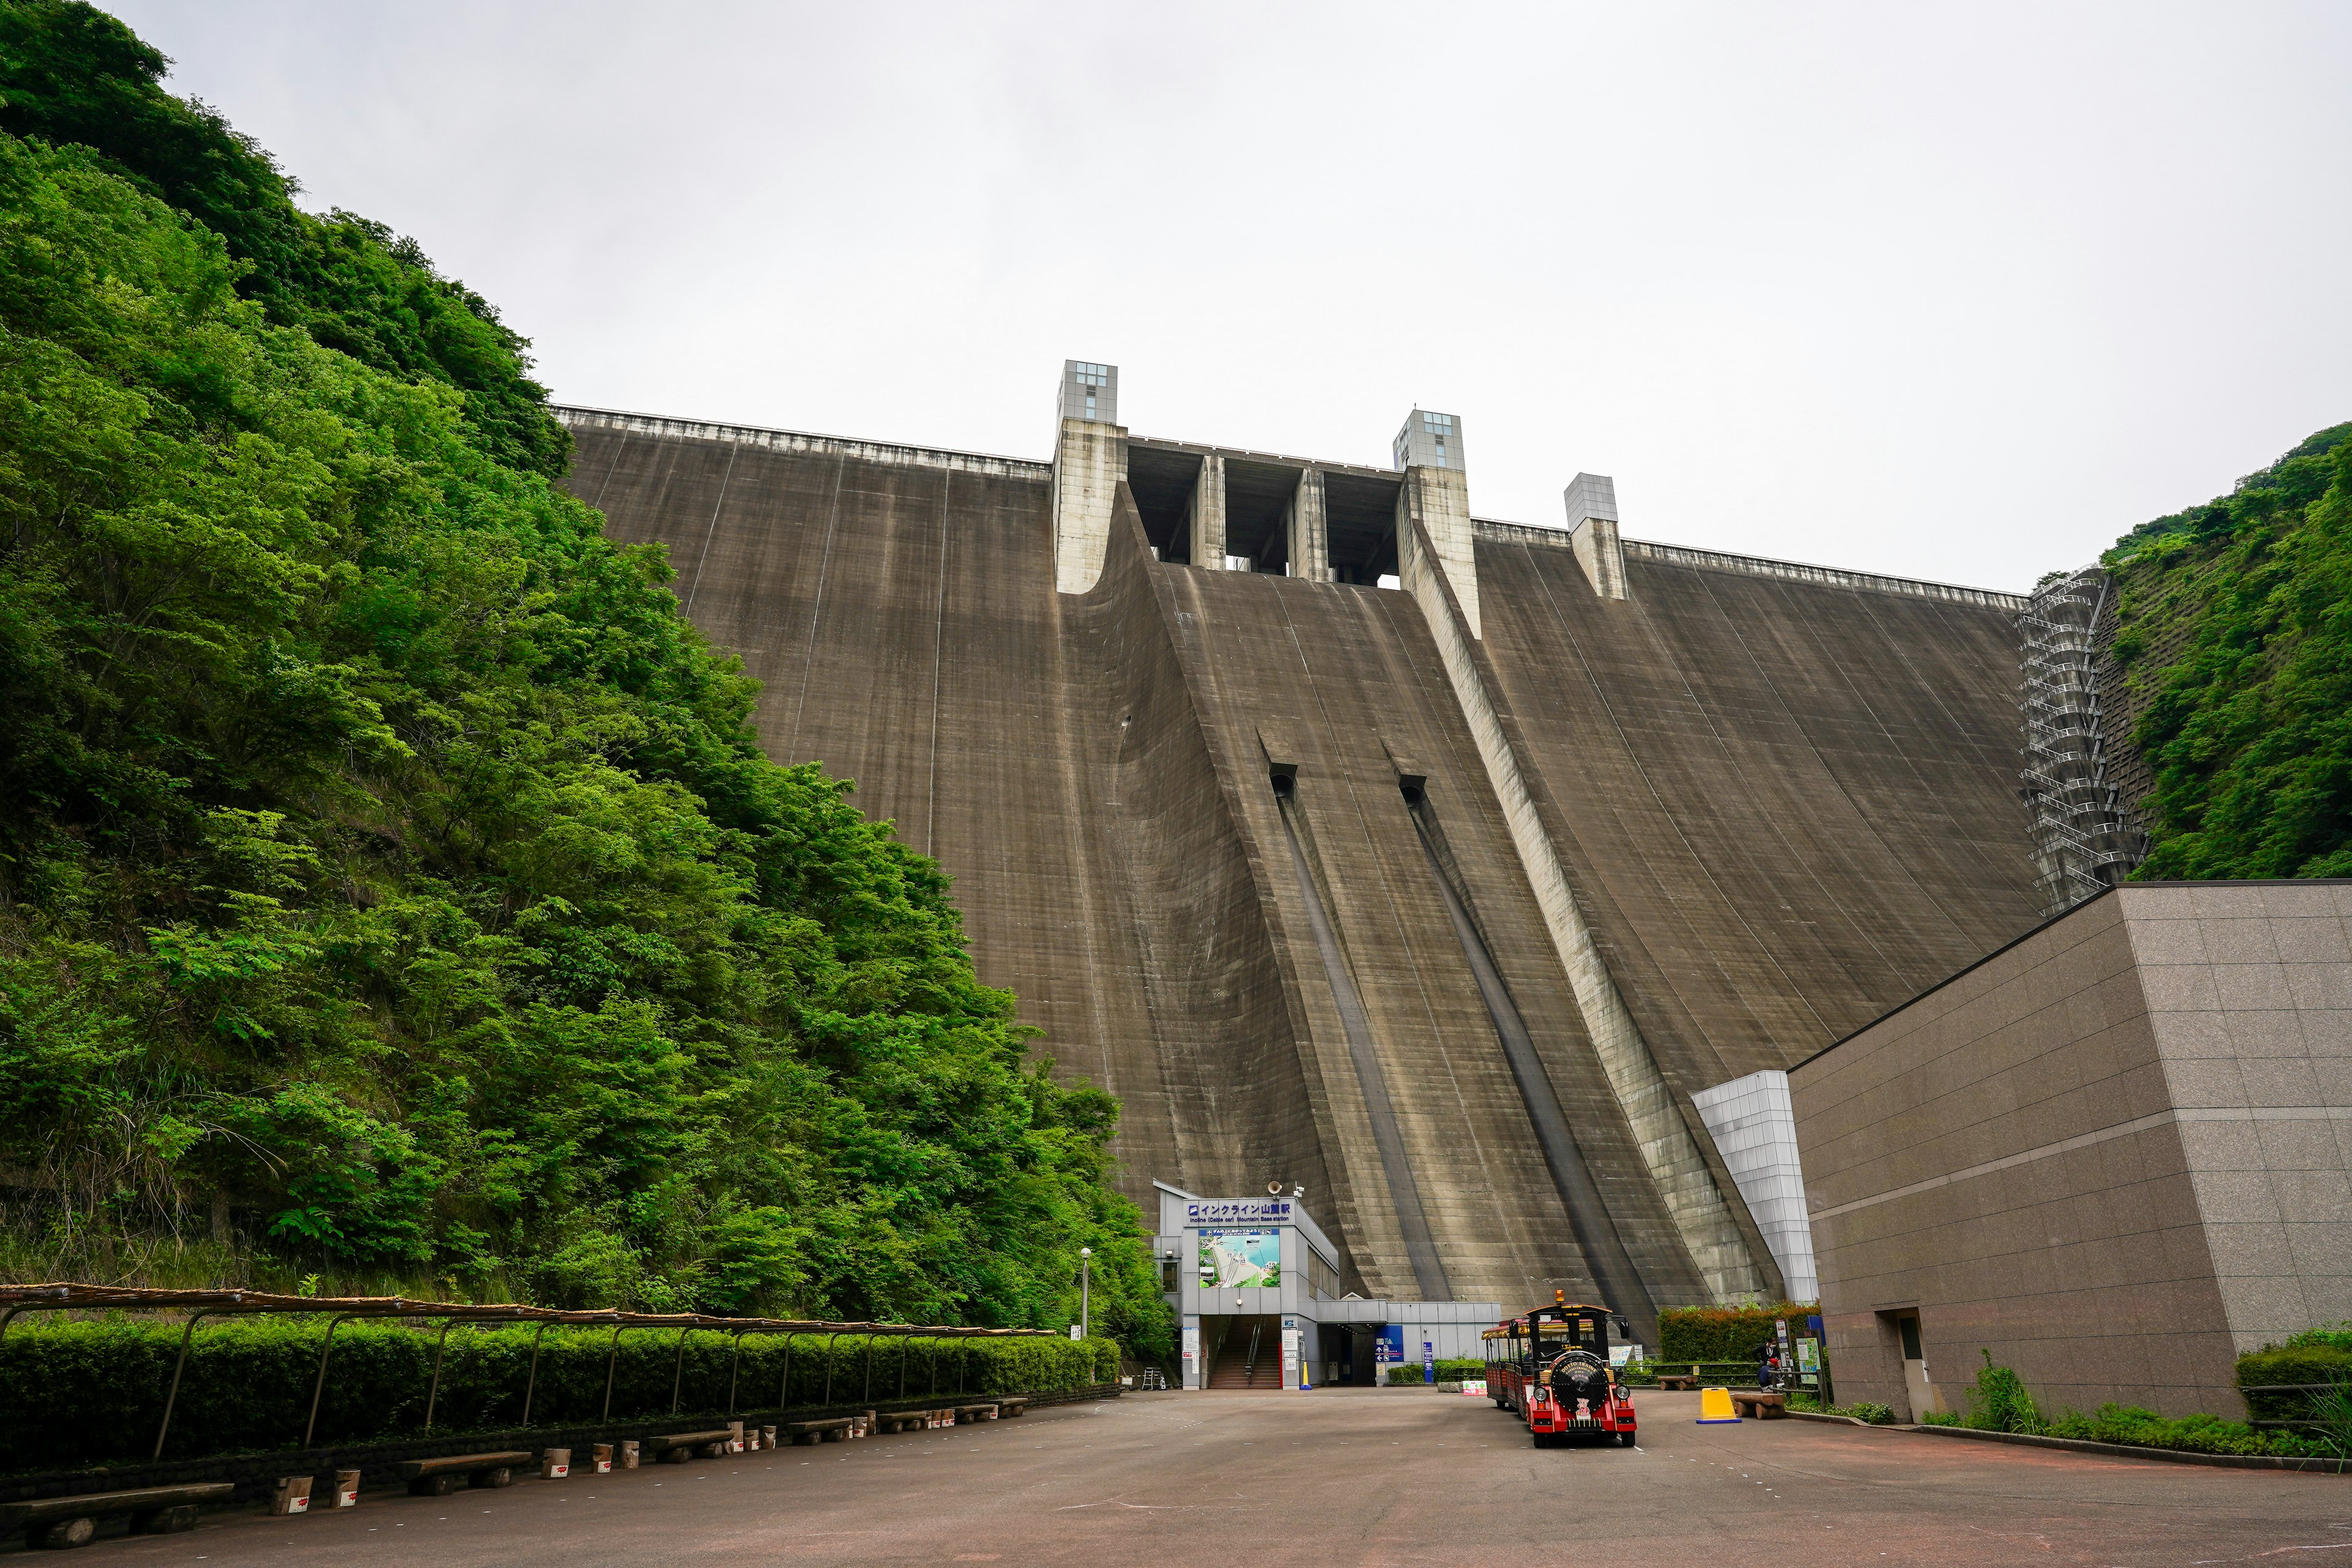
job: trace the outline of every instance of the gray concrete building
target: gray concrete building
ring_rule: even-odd
[[[2020,596],[1624,538],[1614,484],[1560,461],[1566,518],[1518,523],[1475,515],[1462,416],[1418,411],[1353,454],[1308,458],[1129,430],[1116,366],[1072,360],[1057,385],[1053,452],[1005,457],[579,408],[561,410],[577,442],[569,486],[621,541],[666,546],[688,614],[763,684],[755,723],[770,755],[856,781],[857,804],[950,873],[981,978],[1013,989],[1043,1051],[1119,1097],[1122,1182],[1150,1214],[1156,1178],[1201,1194],[1306,1187],[1344,1299],[1524,1308],[1560,1290],[1614,1307],[1648,1340],[1658,1306],[1783,1295],[1784,1272],[1694,1099],[1708,1087],[1799,1061],[2032,925],[2040,901],[2017,799]]]
[[[2235,1354],[2352,1310],[2352,882],[2129,883],[2072,909],[1791,1069],[1790,1079],[1838,1398],[1883,1401],[1905,1414],[1960,1407],[1982,1354],[2016,1370],[2047,1410],[2120,1402],[2170,1413],[2243,1414],[2234,1385]]]

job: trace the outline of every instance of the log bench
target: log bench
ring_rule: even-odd
[[[996,1403],[986,1404],[960,1405],[955,1407],[957,1420],[961,1423],[998,1419],[999,1406]]]
[[[792,1422],[781,1424],[780,1431],[788,1434],[795,1444],[811,1445],[823,1441],[841,1441],[846,1438],[851,1423],[850,1417]]]
[[[1656,1379],[1658,1387],[1663,1390],[1675,1391],[1692,1391],[1698,1386],[1699,1380],[1696,1375],[1660,1373]]]
[[[1776,1392],[1756,1392],[1734,1391],[1729,1394],[1735,1411],[1743,1417],[1751,1416],[1759,1419],[1778,1419],[1787,1417],[1786,1395]]]
[[[398,1461],[393,1468],[407,1484],[411,1495],[444,1498],[466,1483],[477,1488],[502,1488],[511,1484],[513,1467],[529,1464],[532,1457],[529,1451],[501,1451]]]
[[[227,1502],[235,1490],[231,1482],[175,1485],[89,1493],[0,1505],[0,1540],[25,1527],[33,1546],[72,1549],[85,1544],[95,1535],[99,1520],[128,1514],[133,1533],[170,1533],[195,1528],[200,1504]]]
[[[886,1434],[913,1429],[927,1429],[937,1424],[942,1415],[954,1419],[954,1407],[878,1413],[876,1418],[877,1427]]]
[[[734,1435],[732,1428],[716,1429],[649,1437],[643,1440],[645,1450],[651,1452],[658,1463],[685,1463],[698,1452],[705,1458],[722,1458],[730,1451]]]
[[[1024,1412],[1028,1400],[1026,1396],[1012,1396],[1001,1399],[998,1403],[1000,1415],[1008,1417],[1021,1416]]]

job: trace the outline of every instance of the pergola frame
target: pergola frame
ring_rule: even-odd
[[[60,1311],[182,1311],[188,1312],[151,1456],[162,1458],[194,1330],[205,1318],[268,1314],[329,1316],[302,1443],[307,1449],[315,1435],[335,1332],[346,1321],[409,1319],[439,1323],[424,1427],[431,1431],[448,1332],[455,1325],[537,1324],[520,1421],[528,1427],[541,1342],[548,1326],[612,1327],[603,1419],[609,1422],[620,1334],[624,1329],[677,1328],[679,1337],[671,1411],[677,1412],[682,1394],[683,1354],[688,1335],[699,1330],[732,1335],[728,1411],[735,1408],[741,1342],[749,1334],[783,1334],[784,1355],[778,1409],[788,1408],[792,1338],[807,1332],[826,1334],[825,1401],[830,1402],[834,1342],[845,1334],[867,1336],[862,1383],[870,1393],[873,1340],[884,1337],[972,1340],[985,1338],[1059,1337],[1045,1330],[741,1318],[691,1313],[653,1314],[608,1310],[568,1310],[517,1303],[477,1304],[386,1298],[304,1297],[241,1289],[201,1290],[52,1283],[0,1287],[0,1344],[16,1318],[26,1313]],[[909,1345],[902,1345],[898,1377],[902,1395]],[[958,1366],[961,1390],[969,1346]]]

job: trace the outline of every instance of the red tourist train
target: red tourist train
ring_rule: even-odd
[[[1636,1441],[1636,1418],[1630,1393],[1610,1372],[1608,1336],[1611,1311],[1605,1307],[1566,1303],[1563,1293],[1556,1292],[1555,1304],[1535,1310],[1483,1332],[1487,1365],[1487,1393],[1498,1407],[1515,1412],[1527,1423],[1536,1447],[1551,1447],[1580,1436],[1631,1447]]]

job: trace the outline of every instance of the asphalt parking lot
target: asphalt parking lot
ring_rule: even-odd
[[[1697,1426],[1696,1395],[1646,1394],[1638,1448],[1533,1449],[1517,1423],[1485,1401],[1420,1390],[1327,1390],[1306,1394],[1160,1394],[1042,1410],[1018,1420],[759,1454],[429,1499],[369,1494],[356,1509],[279,1521],[251,1514],[215,1516],[189,1535],[102,1538],[87,1550],[128,1565],[302,1568],[499,1568],[817,1560],[845,1563],[1114,1564],[1129,1561],[1264,1564],[1638,1563],[1664,1565],[1987,1563],[2143,1565],[2325,1563],[2352,1545],[2352,1478],[2142,1462],[1800,1421]]]

